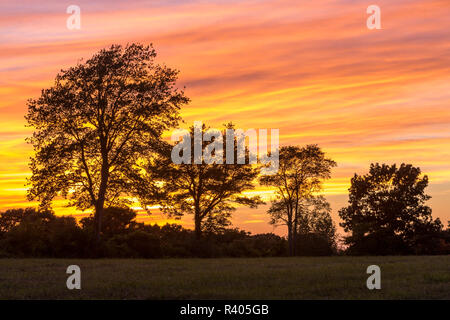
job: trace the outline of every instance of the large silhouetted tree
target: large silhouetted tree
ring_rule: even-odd
[[[194,163],[195,151],[190,152],[188,158],[190,163],[175,164],[171,157],[173,146],[169,144],[156,156],[149,160],[144,167],[147,174],[147,180],[143,185],[136,184],[137,192],[141,192],[141,198],[153,204],[158,202],[162,211],[170,216],[179,217],[185,214],[192,214],[194,218],[195,233],[198,240],[203,232],[210,231],[218,232],[231,223],[229,219],[237,204],[253,207],[263,203],[259,196],[246,196],[242,192],[254,189],[254,183],[259,171],[254,165],[248,164],[225,163],[226,153],[226,140],[225,131],[220,132],[224,144],[223,163],[206,164],[204,159],[200,159],[201,164]],[[194,126],[186,136],[189,145],[194,151]],[[203,140],[199,141],[200,146],[202,152],[217,139],[212,136],[209,142]],[[237,155],[237,148],[236,139],[234,139],[234,160]],[[208,129],[203,125],[202,131],[203,136]],[[226,127],[232,129],[231,124]]]
[[[428,179],[426,175],[422,176],[420,168],[407,164],[401,164],[399,168],[395,165],[377,164],[370,165],[369,173],[365,175],[355,175],[351,180],[351,186],[349,190],[349,205],[338,212],[343,221],[341,225],[345,231],[352,233],[346,238],[346,242],[350,247],[350,251],[361,254],[388,254],[411,253],[417,239],[426,234],[437,232],[443,227],[438,218],[434,222],[431,215],[432,211],[425,203],[431,197],[424,192],[428,184]]]
[[[35,153],[31,160],[30,166],[32,173],[28,195],[29,199],[38,199],[44,207],[50,205],[55,196],[60,195],[71,200],[70,204],[82,209],[94,208],[95,230],[98,240],[101,232],[101,217],[104,206],[120,205],[131,189],[128,176],[135,175],[135,165],[140,158],[147,157],[154,146],[158,144],[163,131],[176,125],[179,119],[179,108],[188,101],[183,92],[175,88],[178,71],[154,63],[156,53],[152,47],[138,44],[124,46],[114,45],[107,49],[103,49],[88,60],[60,72],[51,88],[43,90],[39,98],[28,100],[27,122],[35,130],[29,142],[33,144]]]
[[[279,157],[279,169],[277,173],[273,175],[260,176],[259,182],[263,185],[276,187],[275,197],[268,212],[271,217],[271,223],[275,225],[280,224],[286,225],[288,229],[288,235],[289,251],[290,255],[295,255],[295,248],[296,236],[299,229],[300,218],[305,214],[311,214],[311,205],[315,206],[313,201],[315,193],[321,190],[323,180],[330,178],[331,170],[336,164],[333,160],[326,158],[324,152],[316,145],[309,145],[302,148],[295,146],[287,146],[280,148]]]

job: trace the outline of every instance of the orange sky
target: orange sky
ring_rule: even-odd
[[[32,148],[23,141],[32,131],[25,127],[26,99],[39,96],[41,88],[50,87],[58,70],[76,64],[80,58],[88,58],[98,50],[111,44],[132,42],[153,43],[158,53],[158,61],[181,70],[179,86],[186,86],[186,93],[193,101],[181,112],[188,125],[199,119],[215,128],[231,120],[240,128],[279,128],[281,145],[318,143],[328,155],[338,163],[331,180],[325,184],[325,193],[333,208],[333,217],[338,223],[337,210],[346,204],[351,175],[366,173],[371,162],[397,163],[406,162],[420,167],[430,178],[429,194],[434,217],[440,217],[445,224],[450,218],[449,200],[450,194],[450,6],[449,0],[345,1],[173,1],[104,1],[8,1],[0,2],[0,209],[31,205],[25,199],[25,178],[29,176],[28,163]],[[235,225],[253,232],[270,232],[274,228],[267,224],[266,206],[258,209],[238,209],[233,219]],[[366,26],[366,7],[376,3],[381,9],[381,30],[368,30]],[[66,29],[66,9],[71,3],[81,7],[81,30]],[[55,210],[61,213],[73,213],[73,209],[61,208],[62,201],[55,201]],[[139,218],[161,223],[161,216],[141,214]],[[183,222],[191,226],[190,217]],[[278,227],[277,233],[284,233],[284,229]]]

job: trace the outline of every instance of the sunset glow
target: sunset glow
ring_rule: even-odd
[[[381,30],[369,30],[366,26],[366,9],[370,1],[298,1],[290,0],[270,1],[196,1],[192,0],[150,1],[133,0],[119,4],[109,1],[74,1],[81,9],[81,30],[67,30],[66,25],[68,2],[57,0],[29,1],[3,1],[0,5],[0,200],[0,210],[37,205],[26,200],[26,178],[31,175],[28,164],[33,149],[25,141],[33,129],[25,127],[26,100],[40,96],[41,89],[50,87],[59,71],[87,59],[101,49],[114,43],[125,44],[135,42],[153,44],[158,54],[157,61],[180,70],[178,86],[182,87],[192,102],[181,111],[185,128],[197,120],[217,129],[230,120],[240,128],[276,128],[280,130],[280,145],[295,145],[318,144],[338,165],[333,171],[332,178],[324,184],[324,192],[331,204],[335,223],[340,222],[336,212],[347,203],[347,192],[352,175],[367,173],[370,163],[410,163],[421,168],[431,181],[428,189],[433,215],[446,225],[449,219],[450,172],[450,2],[446,0],[422,0],[376,1],[381,9]],[[233,215],[233,225],[252,232],[273,232],[266,212],[268,205],[256,209],[239,208]],[[153,216],[141,211],[138,216],[140,221],[155,223],[176,222],[162,217],[153,209]],[[55,213],[87,216],[90,212],[79,212],[64,206],[64,200],[55,200],[54,205]],[[260,187],[256,192],[269,201],[272,190]],[[182,218],[182,224],[192,227],[192,216]],[[274,230],[284,235],[284,228]]]

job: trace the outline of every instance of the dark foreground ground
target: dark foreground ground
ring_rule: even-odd
[[[397,256],[395,257],[323,257],[228,259],[205,259],[117,260],[27,259],[0,259],[0,299],[7,299],[450,299],[450,256]],[[66,286],[66,267],[72,264],[80,265],[81,271],[81,290],[68,290]],[[368,290],[366,286],[366,267],[373,264],[379,265],[381,269],[381,290]]]

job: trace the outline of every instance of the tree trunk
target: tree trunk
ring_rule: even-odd
[[[200,215],[199,213],[195,213],[195,236],[198,241],[201,237],[201,220]]]
[[[295,217],[293,224],[292,231],[292,236],[293,250],[292,255],[294,255],[294,257],[297,253],[297,230],[298,226],[297,221],[297,214],[296,212]]]
[[[293,256],[294,251],[293,246],[293,237],[292,226],[292,222],[291,222],[289,223],[288,224],[288,240],[289,252],[289,256]]]
[[[103,202],[97,201],[96,208],[95,206],[94,221],[94,225],[95,237],[98,243],[99,241],[100,243],[101,236],[102,220],[104,207],[103,209]]]
[[[293,209],[294,210],[293,215],[293,255],[295,256],[297,253],[297,234],[298,222],[299,216],[298,218],[299,211],[298,213],[299,200],[298,189],[296,189],[295,206]]]
[[[108,161],[107,157],[103,155],[103,161],[101,171],[101,180],[99,188],[98,197],[97,202],[95,206],[95,213],[94,217],[95,225],[95,235],[98,242],[100,241],[101,235],[102,223],[102,219],[104,208],[104,204],[106,196],[107,187],[109,174]]]

